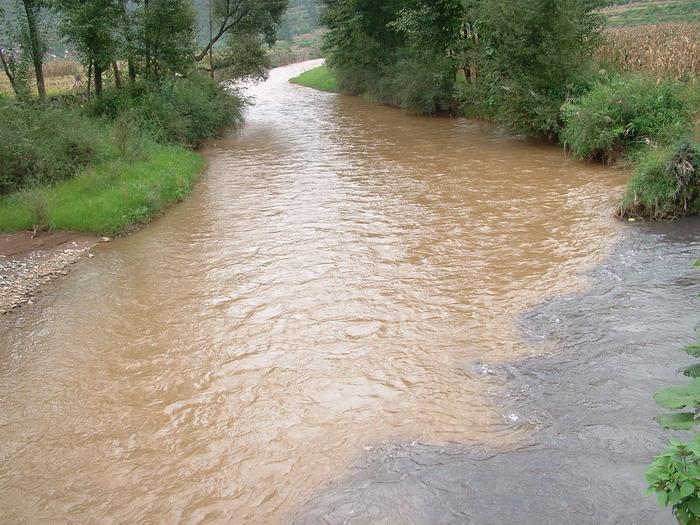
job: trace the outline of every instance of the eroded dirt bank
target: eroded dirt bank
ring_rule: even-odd
[[[538,422],[539,430],[520,448],[503,450],[427,446],[416,442],[383,445],[358,459],[350,475],[317,494],[296,516],[296,524],[364,524],[368,523],[483,524],[674,524],[670,513],[656,508],[655,498],[644,496],[644,472],[652,457],[664,448],[670,436],[651,420],[660,411],[651,398],[658,388],[681,380],[675,371],[689,362],[687,356],[676,349],[689,340],[700,319],[700,275],[688,267],[700,254],[700,219],[673,224],[645,225],[633,228],[606,262],[589,274],[595,285],[583,294],[556,299],[529,311],[522,319],[523,329],[533,341],[550,342],[561,351],[548,357],[527,359],[507,366],[484,365],[480,368],[497,377],[511,393],[511,412],[518,417]]]
[[[59,232],[51,234],[42,234],[32,238],[31,232],[20,232],[0,235],[0,314],[3,314],[28,302],[32,302],[32,297],[41,287],[52,279],[67,273],[67,268],[76,262],[99,242],[99,238],[66,232]]]

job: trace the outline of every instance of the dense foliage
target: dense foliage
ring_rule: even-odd
[[[692,124],[691,91],[682,83],[670,81],[658,82],[643,77],[621,78],[599,82],[581,97],[564,105],[562,110],[564,125],[561,140],[578,157],[611,162],[619,159],[622,155],[649,145],[665,146],[681,138]]]
[[[221,128],[239,123],[242,118],[242,99],[230,92],[223,89],[210,79],[198,75],[190,78],[174,78],[158,82],[138,82],[127,86],[120,90],[114,89],[107,92],[101,97],[92,101],[88,109],[91,114],[106,117],[112,120],[127,119],[137,129],[148,134],[157,141],[183,144],[189,146],[195,146],[214,134]]]
[[[26,105],[10,99],[0,97],[0,111],[3,121],[0,131],[0,194],[8,193],[27,186],[52,183],[71,176],[81,167],[97,162],[107,154],[109,137],[104,126],[77,111],[59,108],[48,108],[34,104]]]
[[[337,75],[340,88],[349,92],[366,94],[375,99],[427,114],[450,110],[455,107],[455,84],[461,75],[462,104],[467,112],[480,114],[529,133],[555,137],[559,130],[559,109],[569,96],[575,95],[582,65],[588,62],[595,47],[602,18],[594,12],[601,3],[594,1],[512,0],[394,0],[379,3],[360,0],[325,0],[324,21],[329,30],[325,40],[329,63]]]
[[[624,218],[647,218],[667,220],[700,213],[700,145],[683,141],[669,148],[649,149],[639,162],[635,176],[631,178],[617,214]]]

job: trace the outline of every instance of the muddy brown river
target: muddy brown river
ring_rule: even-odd
[[[619,352],[590,353],[643,335],[648,322],[669,321],[664,353],[692,331],[696,278],[684,271],[699,245],[695,221],[681,233],[630,227],[613,219],[611,211],[625,181],[625,173],[568,159],[559,148],[539,145],[482,123],[458,119],[417,117],[356,98],[327,94],[288,84],[288,79],[316,63],[274,69],[269,80],[248,90],[255,100],[243,129],[211,143],[205,150],[210,165],[191,197],[141,232],[101,247],[63,280],[53,283],[30,305],[0,319],[0,523],[185,523],[189,524],[386,523],[577,523],[671,523],[643,494],[643,467],[667,438],[651,424],[653,390],[672,377],[682,357],[664,358],[654,367],[650,354],[631,362],[631,378]],[[642,428],[625,426],[625,408],[644,406]],[[640,302],[632,312],[622,307],[637,297],[624,286],[634,274]],[[642,291],[663,274],[660,298]]]

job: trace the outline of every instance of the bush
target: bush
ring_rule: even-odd
[[[657,494],[660,506],[670,506],[678,522],[683,525],[700,525],[700,434],[692,442],[685,444],[677,440],[672,440],[671,445],[664,453],[656,458],[645,475],[650,487],[650,491]]]
[[[73,109],[55,108],[31,104],[21,104],[6,98],[0,98],[0,110],[3,120],[0,130],[0,194],[4,194],[35,185],[50,184],[70,177],[80,168],[98,161],[109,154],[110,144],[108,129],[101,123],[87,118],[82,112]]]
[[[635,217],[657,219],[673,219],[688,215],[700,213],[700,145],[684,141],[673,147],[660,150],[651,149],[638,165],[637,173],[628,185],[625,195],[617,213],[621,217]]]
[[[378,82],[375,93],[371,94],[384,103],[398,106],[418,114],[433,115],[449,111],[453,106],[454,83],[454,76],[449,67],[444,66],[439,60],[427,62],[406,56],[386,68],[381,80]]]
[[[607,83],[598,83],[587,93],[573,102],[565,104],[562,108],[563,129],[561,133],[561,141],[579,158],[612,162],[627,154],[647,145],[666,146],[680,139],[687,131],[691,124],[694,105],[689,89],[681,84],[673,81],[657,83],[650,79],[637,77],[613,80]]]
[[[156,83],[141,81],[131,84],[120,90],[110,90],[92,102],[89,111],[94,115],[99,115],[115,120],[121,115],[128,113],[131,119],[136,119],[141,130],[149,134],[158,142],[177,143],[189,146],[196,146],[223,128],[238,124],[242,119],[243,99],[235,94],[228,91],[210,79],[201,75],[194,75],[188,78],[176,78]]]

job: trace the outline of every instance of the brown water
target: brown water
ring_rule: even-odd
[[[545,298],[582,285],[576,274],[607,254],[621,227],[611,216],[612,203],[619,193],[622,173],[570,160],[557,148],[533,144],[482,123],[456,119],[415,117],[397,110],[290,85],[286,81],[313,63],[274,70],[268,82],[250,89],[256,100],[243,131],[212,143],[206,152],[211,165],[191,198],[141,232],[106,246],[66,278],[52,285],[34,304],[0,320],[0,523],[282,523],[319,488],[344,476],[354,457],[393,439],[508,447],[526,437],[534,425],[509,411],[501,389],[475,364],[510,361],[544,350],[525,343],[515,316]]]

